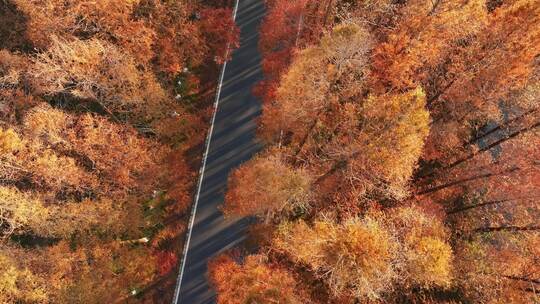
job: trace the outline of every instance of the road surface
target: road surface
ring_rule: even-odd
[[[245,237],[248,219],[236,221],[225,220],[218,208],[222,204],[228,175],[231,170],[252,157],[261,147],[255,140],[256,119],[260,113],[261,107],[259,100],[252,95],[252,88],[262,77],[260,62],[261,58],[258,49],[258,28],[265,11],[263,0],[239,0],[236,12],[236,22],[241,31],[240,47],[232,53],[232,59],[224,66],[221,91],[218,95],[218,105],[207,145],[206,161],[203,166],[198,193],[194,204],[195,212],[191,223],[191,235],[188,234],[184,259],[180,267],[180,273],[172,303],[193,304],[215,303],[215,292],[211,287],[207,279],[207,263],[211,258],[241,242]]]

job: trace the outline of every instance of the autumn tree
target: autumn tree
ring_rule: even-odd
[[[370,49],[370,37],[363,28],[353,23],[337,26],[331,34],[321,40],[320,46],[309,48],[300,53],[281,82],[276,101],[263,106],[262,133],[265,138],[279,145],[282,141],[290,149],[293,156],[315,168],[321,176],[315,183],[338,181],[344,176],[349,176],[349,181],[354,180],[359,194],[372,192],[390,198],[404,197],[407,191],[406,186],[418,159],[428,131],[429,116],[425,108],[426,98],[421,88],[402,94],[389,94],[365,98],[365,80],[369,72],[368,67],[367,55]],[[320,167],[318,159],[329,159],[328,165]],[[330,191],[333,186],[327,184],[324,189]],[[331,179],[327,177],[339,177]]]
[[[279,85],[280,79],[290,65],[299,37],[299,30],[302,25],[302,16],[308,0],[290,1],[277,0],[266,3],[268,12],[261,25],[259,47],[262,57],[262,69],[266,78],[259,83],[256,89],[258,95],[260,95],[265,103],[272,102],[275,98],[276,90]]]
[[[143,22],[132,17],[133,11],[138,1],[102,1],[98,3],[84,0],[70,3],[54,0],[33,0],[31,1],[14,1],[20,10],[27,14],[29,18],[26,34],[35,45],[42,49],[48,48],[55,43],[54,37],[58,36],[70,40],[74,38],[95,38],[117,42],[120,47],[144,63],[148,63],[154,55],[152,48],[156,33]]]
[[[293,261],[307,265],[319,276],[327,282],[333,295],[337,297],[344,296],[372,299],[379,299],[382,294],[391,290],[393,282],[397,275],[395,262],[399,246],[396,239],[383,225],[373,218],[352,219],[340,225],[327,220],[318,220],[311,226],[305,222],[291,223],[285,223],[280,226],[273,244],[275,248],[289,255]]]
[[[501,121],[500,100],[508,98],[511,92],[524,87],[533,71],[539,36],[535,21],[537,6],[528,1],[516,1],[500,6],[490,13],[483,1],[471,1],[464,5],[459,1],[433,2],[431,3],[410,2],[403,9],[405,13],[396,30],[389,33],[387,40],[376,46],[374,53],[373,68],[374,88],[380,87],[384,90],[403,90],[420,84],[427,91],[427,103],[435,119],[429,139],[427,158],[444,160],[445,154],[459,150],[462,143],[470,139],[470,135],[478,123],[490,119]],[[417,5],[423,5],[422,10]],[[508,63],[501,65],[503,61]]]
[[[126,300],[133,290],[138,291],[147,284],[157,275],[155,259],[148,248],[143,246],[130,246],[116,242],[104,241],[94,237],[86,237],[78,241],[85,241],[85,245],[72,248],[75,244],[63,241],[51,246],[39,253],[33,260],[30,258],[34,267],[50,278],[49,285],[52,292],[49,298],[52,302],[87,303],[95,303],[112,302]]]
[[[2,278],[0,302],[65,303],[110,303],[128,300],[135,293],[153,292],[150,287],[160,276],[166,276],[176,264],[176,249],[181,248],[181,235],[185,230],[183,217],[190,201],[195,173],[187,156],[202,134],[204,109],[195,105],[203,79],[210,80],[215,65],[226,59],[226,46],[237,46],[238,31],[232,19],[232,10],[221,5],[186,1],[99,1],[15,0],[0,5],[1,15],[11,19],[1,23],[17,27],[10,33],[0,29],[6,50],[0,50],[0,176],[0,235],[4,241],[0,244],[1,268],[7,274]]]
[[[373,213],[362,218],[352,218],[340,224],[328,219],[316,220],[311,226],[305,222],[285,223],[279,226],[273,244],[274,248],[288,255],[293,261],[309,266],[316,274],[327,282],[334,296],[346,296],[354,298],[379,299],[389,298],[397,290],[403,292],[416,288],[439,288],[444,289],[450,286],[452,281],[452,251],[448,242],[448,235],[440,220],[428,215],[418,207],[401,207],[385,213]]]
[[[274,214],[282,212],[293,212],[294,209],[305,209],[309,208],[311,187],[312,180],[308,172],[301,169],[297,170],[290,167],[282,158],[279,154],[260,155],[244,164],[233,172],[229,179],[229,187],[225,200],[224,212],[228,215],[244,216],[253,215],[265,216],[267,220]]]
[[[452,44],[458,40],[477,33],[485,21],[487,13],[483,1],[471,1],[462,6],[462,1],[439,1],[435,2],[417,1],[407,2],[397,13],[398,24],[394,30],[388,33],[381,43],[376,46],[373,56],[372,88],[376,90],[380,88],[384,91],[394,88],[400,90],[409,89],[416,86],[425,84],[420,77],[431,75],[425,72],[428,68],[433,68],[441,64],[453,49]]]
[[[369,34],[359,26],[354,24],[346,24],[337,28],[321,42],[321,45],[308,48],[299,53],[279,84],[275,100],[264,105],[263,114],[261,124],[265,137],[276,139],[282,130],[284,133],[291,132],[297,137],[294,141],[299,143],[300,147],[305,143],[303,129],[308,125],[307,133],[313,130],[317,124],[331,109],[338,102],[350,101],[361,93],[365,76],[367,72],[366,67],[367,59],[366,54],[369,50],[370,45]]]
[[[437,302],[443,294],[457,302],[527,303],[536,300],[539,281],[537,266],[539,174],[537,163],[540,119],[538,107],[539,51],[538,3],[529,0],[503,1],[326,1],[284,2],[268,1],[269,13],[262,27],[261,48],[265,78],[256,91],[264,100],[259,134],[271,146],[268,151],[278,151],[286,165],[293,170],[307,170],[312,177],[310,211],[299,220],[295,217],[281,218],[278,225],[266,222],[253,229],[264,251],[272,252],[270,259],[302,275],[309,273],[317,282],[309,282],[313,293],[325,289],[335,303],[366,301],[402,302],[407,301]],[[264,192],[279,194],[283,192],[266,188],[262,191],[243,187],[230,189],[246,196],[250,211],[267,207],[256,203]],[[253,172],[243,167],[235,173],[231,183],[255,178]],[[271,161],[264,153],[256,162]],[[269,168],[263,172],[276,172]]]
[[[200,30],[204,37],[206,42],[207,53],[208,53],[207,57],[213,58],[216,63],[220,64],[231,58],[231,51],[239,46],[239,39],[240,31],[234,22],[232,16],[232,12],[230,8],[206,8],[201,11],[201,19]]]
[[[259,303],[307,303],[306,299],[302,296],[302,292],[298,290],[295,278],[285,270],[273,265],[266,263],[266,258],[262,255],[252,255],[245,257],[241,263],[236,262],[231,256],[223,255],[210,262],[209,267],[209,272],[211,281],[218,291],[217,302],[221,304],[228,304],[252,302]]]
[[[449,235],[447,230],[439,219],[432,215],[428,215],[425,211],[417,207],[400,207],[388,211],[387,219],[403,246],[400,253],[404,256],[403,258],[405,262],[400,274],[400,281],[404,288],[418,287],[427,289],[437,287],[444,289],[451,285],[453,277],[452,261],[453,253],[449,243]]]
[[[228,45],[231,49],[236,47],[239,41],[239,31],[232,18],[232,10],[228,8],[212,7],[193,2],[175,0],[177,1],[144,1],[139,4],[135,11],[141,18],[146,19],[149,25],[157,34],[154,46],[156,50],[157,66],[159,71],[173,77],[186,68],[195,68],[200,66],[204,63],[213,65],[226,59]],[[229,57],[232,52],[228,52]]]
[[[162,108],[167,101],[167,95],[151,73],[145,72],[137,68],[134,57],[123,52],[115,46],[107,42],[95,39],[87,40],[76,40],[68,41],[61,38],[53,38],[52,44],[46,52],[40,54],[35,58],[29,73],[35,89],[38,93],[50,96],[63,93],[72,95],[81,99],[99,102],[105,112],[109,114],[134,115],[140,119],[147,119],[156,115]]]
[[[22,56],[12,53],[6,50],[0,50],[0,89],[14,88],[20,85],[23,79],[26,63],[27,65],[27,59]]]
[[[42,202],[33,198],[29,195],[21,192],[15,188],[1,187],[0,190],[0,223],[2,228],[1,233],[2,237],[7,237],[14,233],[19,233],[31,229],[39,229],[47,219],[49,216],[49,210],[44,206]]]

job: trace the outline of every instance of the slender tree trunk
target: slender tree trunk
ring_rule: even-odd
[[[298,147],[294,153],[294,156],[297,157],[302,151],[308,139],[318,122],[320,113],[317,113],[317,117],[316,118],[309,127],[308,129],[302,138],[300,142]]]
[[[503,275],[502,277],[513,280],[522,281],[531,283],[540,284],[540,279],[535,279],[522,277],[506,275]]]
[[[521,170],[521,168],[513,168],[497,173],[487,173],[474,176],[454,181],[444,184],[431,188],[418,192],[417,195],[423,195],[439,191],[440,190],[461,184],[467,182],[485,178],[489,178],[492,177],[506,174]]]
[[[482,203],[473,205],[456,208],[450,210],[445,213],[448,215],[450,215],[466,211],[468,210],[486,206],[499,204],[502,203],[519,200],[521,199],[526,200],[535,198],[539,198],[538,196],[535,196],[531,197],[523,198],[511,199],[495,200]]]
[[[327,5],[323,22],[323,28],[326,28],[327,25],[329,20],[328,20],[330,16],[330,12],[333,6],[333,0],[328,0],[328,4]]]
[[[445,167],[444,169],[449,169],[454,167],[460,164],[473,158],[477,155],[489,150],[496,146],[497,146],[505,142],[518,136],[534,129],[540,126],[540,121],[531,126],[517,131],[512,133],[509,135],[499,140],[498,140],[491,144],[475,152],[464,158],[458,160]]]
[[[488,145],[487,146],[476,151],[463,158],[457,160],[441,168],[434,170],[427,174],[418,177],[418,179],[421,179],[432,176],[445,170],[451,169],[475,157],[480,154],[489,150],[507,141],[527,132],[531,131],[540,126],[540,121],[526,128],[521,129],[512,133],[507,136],[496,141]]]
[[[295,41],[295,47],[297,47],[299,42],[300,37],[303,25],[303,12],[302,12],[299,17],[297,28],[297,31]]]
[[[536,231],[540,230],[540,226],[514,226],[509,226],[486,227],[478,228],[471,231],[472,234],[488,233],[493,232],[499,232],[503,231],[508,232],[521,232],[532,231]]]
[[[463,145],[464,148],[470,145],[475,143],[479,140],[496,132],[508,126],[526,116],[537,111],[538,109],[539,108],[535,108],[525,112],[518,116],[510,120],[509,120],[503,124],[496,127],[471,139],[465,143]]]
[[[540,292],[540,290],[536,289],[537,288],[528,287],[527,288],[523,288],[520,290],[527,292],[532,293],[536,295]]]
[[[320,184],[329,177],[336,173],[338,171],[344,168],[348,165],[349,161],[356,156],[358,152],[356,152],[350,157],[335,162],[333,166],[325,173],[321,176],[315,180],[314,185],[318,185]]]

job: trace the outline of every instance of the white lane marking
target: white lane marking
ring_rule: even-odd
[[[214,111],[210,128],[206,143],[206,150],[203,159],[203,163],[200,172],[200,176],[195,200],[190,218],[190,220],[186,242],[184,245],[182,262],[172,304],[179,304],[180,291],[185,267],[191,236],[200,195],[208,155],[212,136],[221,93],[224,75],[228,61],[225,61],[222,67],[215,100],[214,105]],[[239,0],[236,0],[233,15],[233,20],[235,22],[239,4]],[[225,58],[227,58],[229,53],[229,45],[227,45],[226,54]]]

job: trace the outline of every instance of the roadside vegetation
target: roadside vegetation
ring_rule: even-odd
[[[260,48],[265,79],[254,90],[264,103],[258,136],[266,143],[266,150],[231,173],[223,211],[227,217],[254,216],[259,220],[251,229],[250,249],[231,252],[210,263],[210,276],[217,290],[220,303],[538,303],[540,286],[540,2],[529,0],[355,1],[267,0],[268,13],[261,27]]]
[[[218,66],[223,61],[226,44],[236,45],[239,33],[232,20],[229,1],[141,0],[129,1],[107,0],[101,1],[9,0],[0,3],[0,302],[5,303],[132,303],[169,303],[172,292],[194,183]]]

